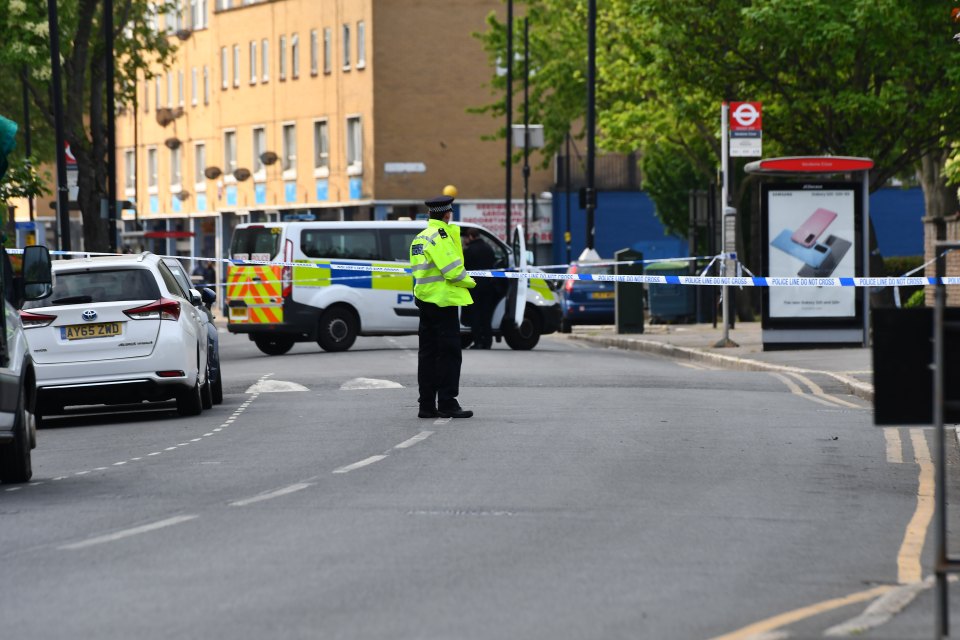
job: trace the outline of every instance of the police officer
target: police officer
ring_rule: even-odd
[[[474,343],[471,349],[490,349],[493,341],[491,323],[491,318],[497,295],[496,284],[492,278],[481,278],[472,293],[474,304],[470,311],[470,322]],[[493,269],[496,259],[493,249],[480,236],[480,232],[475,228],[467,228],[463,229],[464,243],[464,257],[465,265],[468,271],[485,271]]]
[[[456,418],[470,418],[474,412],[461,409],[457,399],[462,358],[458,307],[472,304],[472,298],[468,290],[477,284],[465,271],[459,226],[451,224],[453,197],[442,196],[425,201],[429,211],[429,225],[415,237],[410,247],[410,261],[414,284],[415,305],[420,309],[418,368],[419,402],[418,417],[423,418],[447,417]]]

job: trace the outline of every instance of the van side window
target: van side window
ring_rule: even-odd
[[[306,229],[301,232],[301,249],[307,257],[321,259],[346,259],[375,260],[379,259],[379,252],[377,246],[377,234],[375,229]]]
[[[499,242],[494,237],[483,230],[478,229],[481,239],[487,243],[492,249],[495,256],[494,268],[499,269],[508,268],[510,264],[508,256],[508,252],[506,246]]]
[[[402,262],[405,263],[409,262],[409,257],[410,247],[414,238],[419,232],[419,230],[398,229],[390,229],[386,230],[382,230],[382,244],[384,248],[383,260]]]

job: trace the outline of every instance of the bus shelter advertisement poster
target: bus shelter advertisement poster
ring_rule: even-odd
[[[767,231],[769,277],[831,278],[855,277],[855,191],[849,188],[797,189],[775,188],[767,191],[768,218]],[[769,318],[852,318],[856,316],[856,291],[851,287],[770,287],[769,292]]]

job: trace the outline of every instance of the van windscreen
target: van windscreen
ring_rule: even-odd
[[[246,227],[237,229],[234,232],[230,253],[232,258],[263,261],[275,259],[279,251],[282,229],[278,227]]]

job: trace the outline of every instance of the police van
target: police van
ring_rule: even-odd
[[[230,259],[239,262],[247,261],[266,264],[229,264],[225,296],[229,332],[247,334],[263,353],[280,356],[290,350],[295,342],[316,341],[322,349],[333,352],[348,350],[359,336],[409,335],[418,333],[419,311],[414,304],[412,275],[401,270],[409,267],[409,247],[414,237],[427,226],[427,221],[296,222],[238,224],[231,240]],[[491,318],[495,338],[520,351],[534,348],[541,335],[557,332],[560,324],[560,305],[554,292],[544,279],[530,278],[528,283],[512,279],[499,279],[502,291]],[[495,269],[516,269],[520,262],[515,251],[480,226],[464,223],[461,228],[476,227],[497,258]],[[368,271],[364,267],[389,267],[394,271]],[[469,327],[461,326],[465,342],[470,342]],[[516,307],[519,298],[523,310]]]

